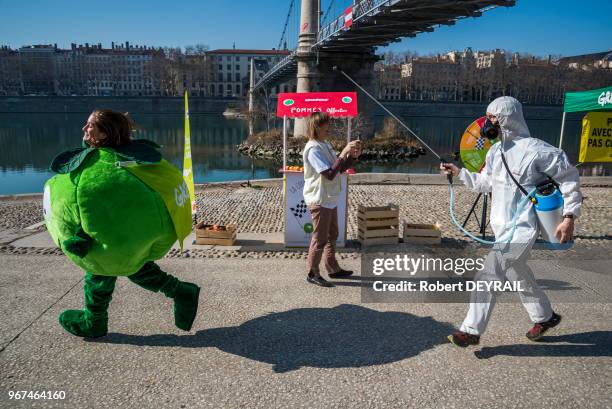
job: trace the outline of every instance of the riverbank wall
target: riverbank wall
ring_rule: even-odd
[[[184,113],[184,99],[180,97],[90,97],[86,96],[78,97],[60,97],[50,96],[44,97],[32,96],[30,97],[0,97],[0,113],[90,113],[93,109],[107,108],[123,112],[129,112],[133,114],[145,114],[156,113],[179,114]],[[232,98],[209,98],[189,97],[189,111],[193,114],[222,114],[228,106],[235,106],[241,104],[243,100]]]
[[[184,112],[184,101],[182,97],[100,97],[82,96],[68,97],[46,96],[31,96],[27,97],[0,97],[0,113],[87,113],[96,108],[108,108],[135,114],[158,113],[178,114]],[[458,118],[476,118],[485,114],[487,103],[420,102],[406,101],[382,101],[385,105],[396,114],[403,117],[435,117]],[[229,106],[240,106],[245,102],[241,99],[231,98],[189,97],[190,113],[195,114],[221,114]],[[563,112],[562,106],[546,106],[524,105],[524,112],[526,119],[543,120],[560,120]],[[568,120],[576,120],[582,117],[583,113],[572,113],[568,115]],[[382,116],[386,115],[381,109],[376,108],[375,116]]]

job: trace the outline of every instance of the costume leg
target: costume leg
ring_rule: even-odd
[[[74,335],[84,337],[98,337],[106,335],[108,330],[108,309],[116,283],[116,277],[94,275],[90,273],[86,273],[84,280],[84,309],[80,310],[68,310],[63,312],[59,317],[59,321],[64,329]]]
[[[175,277],[163,271],[153,262],[147,262],[139,271],[129,276],[128,279],[140,286],[150,291],[156,292],[160,291],[169,298],[174,299],[174,312],[175,324],[178,328],[186,331],[190,330],[197,314],[200,287],[192,283],[180,281]]]

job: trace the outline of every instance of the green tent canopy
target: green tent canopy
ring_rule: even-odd
[[[559,147],[560,149],[562,146],[566,115],[567,112],[597,111],[612,110],[612,86],[598,89],[579,92],[569,92],[565,94],[564,103],[564,108],[560,134]]]
[[[601,110],[612,110],[612,86],[610,87],[580,92],[569,92],[565,94],[564,105],[564,112],[575,112]]]

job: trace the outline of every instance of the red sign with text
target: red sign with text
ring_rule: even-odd
[[[309,93],[282,93],[278,94],[277,110],[276,115],[279,117],[285,117],[292,118],[309,116],[315,112],[324,112],[333,117],[354,117],[358,115],[357,96],[357,92],[313,92]]]

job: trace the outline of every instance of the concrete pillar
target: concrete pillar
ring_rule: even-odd
[[[300,32],[297,51],[296,55],[298,64],[297,81],[297,92],[312,92],[318,90],[317,84],[318,72],[316,65],[316,54],[312,52],[312,46],[316,43],[316,39],[319,28],[319,0],[301,0]],[[305,119],[296,119],[294,127],[294,136],[305,136],[306,124]]]
[[[250,66],[249,83],[250,85],[249,92],[248,109],[250,114],[253,114],[254,108],[254,94],[255,76],[254,61],[254,57],[251,57]]]
[[[316,53],[312,51],[312,47],[316,42],[316,37],[319,30],[320,16],[320,0],[302,0],[299,41],[296,55],[298,64],[297,83],[297,92],[336,91],[358,91],[339,71],[335,71],[333,67],[339,67],[373,95],[377,95],[374,89],[376,82],[374,78],[374,63],[379,59],[374,53],[373,49],[365,49],[361,52],[320,51]],[[364,95],[359,94],[359,112],[364,118],[368,126],[364,130],[364,137],[371,136],[373,129],[373,120],[374,114],[378,107]],[[306,119],[295,119],[294,136],[305,136],[306,126]]]

